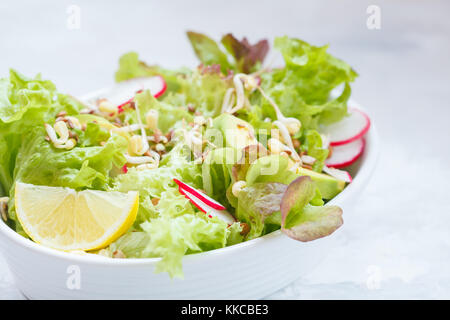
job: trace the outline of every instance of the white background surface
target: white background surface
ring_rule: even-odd
[[[45,78],[52,79],[61,90],[78,95],[111,84],[119,55],[131,50],[139,52],[143,60],[169,67],[184,65],[195,66],[197,62],[184,35],[186,29],[205,32],[217,39],[224,33],[232,32],[241,37],[245,35],[252,40],[286,34],[304,39],[318,45],[330,43],[330,51],[351,64],[361,74],[353,86],[353,98],[367,109],[378,128],[382,142],[382,151],[378,166],[370,184],[357,201],[357,211],[348,214],[338,238],[339,246],[314,271],[268,298],[312,299],[419,298],[450,298],[450,143],[450,59],[450,1],[355,1],[233,1],[105,1],[42,1],[1,1],[0,6],[0,76],[6,76],[10,66],[29,76],[41,72]],[[24,298],[15,286],[0,254],[0,299]],[[381,30],[368,30],[366,9],[371,3],[381,7]],[[66,27],[68,15],[66,11],[71,3],[81,7],[81,29],[71,30]]]

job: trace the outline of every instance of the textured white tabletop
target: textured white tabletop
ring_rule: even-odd
[[[367,109],[378,128],[382,143],[381,157],[373,178],[358,200],[357,211],[348,218],[337,239],[340,245],[313,271],[268,298],[312,299],[419,298],[450,298],[450,206],[449,202],[450,178],[450,93],[450,21],[448,17],[450,1],[332,1],[245,1],[164,1],[125,1],[114,3],[110,1],[45,1],[1,1],[0,6],[0,75],[5,76],[11,66],[28,75],[41,72],[45,78],[53,79],[60,89],[77,95],[111,84],[119,55],[130,50],[138,51],[144,60],[172,67],[183,65],[193,66],[197,63],[184,34],[185,29],[201,30],[215,37],[230,31],[240,36],[246,35],[252,40],[286,34],[299,37],[316,44],[331,43],[330,51],[348,62],[361,74],[353,87],[353,98]],[[24,298],[17,289],[0,254],[0,299]],[[377,4],[381,11],[381,28],[370,30],[366,27],[368,5]],[[68,7],[75,3],[81,10],[80,29],[67,28]]]

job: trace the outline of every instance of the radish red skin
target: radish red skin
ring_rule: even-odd
[[[201,211],[206,214],[207,212],[200,206],[188,196],[186,194],[180,186],[179,189],[180,194],[181,194],[187,198],[191,203]]]
[[[351,183],[353,180],[351,175],[349,175],[351,174],[347,172],[347,174],[349,178],[349,182],[347,183]]]
[[[153,95],[156,99],[157,98],[164,94],[167,88],[167,84],[163,77],[159,75],[158,75],[154,77],[158,77],[161,81],[162,85],[163,83],[161,90],[155,94]],[[117,106],[119,109],[119,113],[123,112],[123,107],[134,100],[134,96],[128,100],[122,103]],[[135,92],[138,93],[139,93],[143,91],[142,89],[137,91]]]
[[[336,141],[331,141],[330,144],[332,146],[337,146],[346,144],[362,138],[368,131],[370,129],[371,123],[370,119],[367,114],[360,110],[355,108],[350,109],[358,112],[365,118],[366,122],[366,124],[364,128],[356,135],[344,140]]]
[[[204,196],[202,193],[177,179],[173,179],[175,183],[179,184],[178,185],[181,189],[185,189],[191,193],[202,201],[207,205],[214,209],[219,210],[226,210],[226,208],[222,205],[216,202],[213,202]]]
[[[181,186],[179,186],[179,190],[180,194],[184,195],[190,202],[202,212],[209,215],[208,216],[209,218],[213,218],[212,214],[208,214],[208,210],[206,210],[193,199],[191,198],[194,197],[194,198],[197,196],[193,195],[189,196],[186,192]],[[220,219],[228,223],[229,226],[237,220],[232,216],[232,215],[227,212],[223,210],[217,210],[218,211],[216,216]],[[206,206],[211,208],[211,209],[216,210],[214,209],[209,206],[210,205],[205,204]],[[201,200],[197,198],[198,201],[202,201]]]
[[[365,145],[366,143],[364,138],[361,138],[362,144],[361,148],[360,149],[357,154],[350,159],[346,161],[339,163],[332,163],[326,162],[325,164],[329,167],[335,168],[337,169],[346,167],[352,164],[363,154],[365,147]]]
[[[156,98],[157,98],[164,94],[167,88],[167,84],[165,80],[162,76],[158,75],[157,78],[158,76],[161,80],[163,84],[162,90],[153,96]]]

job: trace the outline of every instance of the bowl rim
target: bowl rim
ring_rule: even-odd
[[[106,265],[110,266],[125,265],[131,266],[136,265],[153,265],[162,259],[160,257],[152,258],[138,258],[114,259],[94,254],[78,254],[71,252],[59,251],[34,242],[22,236],[9,227],[1,218],[0,234],[6,237],[11,241],[30,250],[56,258],[74,263],[74,262],[88,264]],[[379,137],[373,120],[371,117],[371,127],[365,137],[365,139],[370,141],[366,145],[362,158],[362,162],[357,174],[353,179],[352,183],[347,186],[341,193],[327,203],[326,205],[332,205],[341,203],[352,194],[362,189],[372,173],[376,164],[379,152]],[[196,253],[184,256],[183,261],[187,260],[210,256],[227,254],[250,247],[252,247],[264,242],[284,237],[289,238],[280,231],[279,229],[269,234],[230,246],[203,252]],[[364,110],[366,113],[368,112],[353,100],[349,100],[349,106]],[[92,97],[106,89],[102,89],[88,95]]]

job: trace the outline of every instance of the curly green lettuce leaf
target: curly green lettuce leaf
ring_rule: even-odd
[[[307,152],[309,156],[314,157],[316,160],[313,165],[313,170],[317,172],[321,172],[324,165],[324,163],[328,156],[330,150],[323,148],[322,139],[319,133],[315,130],[308,130],[304,136],[303,142],[301,146],[302,150]]]
[[[201,166],[197,165],[190,161],[187,152],[182,143],[178,143],[162,160],[159,168],[139,171],[134,168],[129,168],[127,173],[119,175],[114,178],[112,190],[122,192],[135,191],[139,191],[140,201],[138,214],[134,226],[139,229],[140,224],[148,219],[162,215],[176,216],[181,214],[194,212],[193,208],[185,197],[178,192],[178,188],[173,179],[178,179],[196,188],[202,189],[202,181]],[[158,199],[159,201],[157,205],[152,204],[152,199]]]
[[[141,224],[141,231],[132,231],[127,233],[110,245],[107,249],[109,257],[117,250],[122,251],[127,258],[161,258],[156,267],[156,272],[168,272],[171,277],[183,277],[182,264],[182,259],[185,255],[205,251],[216,249],[235,244],[244,241],[241,234],[242,229],[238,223],[229,226],[224,222],[216,218],[210,218],[202,213],[190,213],[172,217],[165,215],[145,221]]]
[[[166,271],[173,277],[182,277],[182,257],[187,254],[215,249],[241,242],[243,241],[240,224],[236,223],[230,226],[217,218],[210,218],[196,209],[185,196],[180,193],[173,179],[178,179],[196,188],[201,189],[203,184],[202,166],[191,162],[182,140],[162,159],[160,167],[156,169],[139,171],[131,167],[126,174],[118,175],[114,180],[113,190],[125,192],[133,190],[140,192],[140,205],[137,218],[134,224],[132,233],[124,235],[125,239],[120,238],[108,248],[109,252],[119,249],[128,257],[130,253],[129,245],[123,245],[129,241],[140,242],[139,249],[131,252],[132,257],[162,257],[161,261],[157,265],[157,271]],[[142,236],[132,235],[141,232],[145,233],[149,236],[144,241]]]
[[[172,218],[164,216],[145,222],[141,225],[143,230],[148,234],[150,239],[141,255],[143,257],[162,257],[156,266],[156,272],[168,272],[171,277],[183,277],[182,266],[182,259],[184,255],[221,248],[226,246],[229,239],[235,239],[237,234],[242,230],[237,226],[228,228],[227,223],[216,218],[209,218],[203,213],[187,214]]]
[[[290,71],[294,72],[284,74],[300,81],[296,85],[296,90],[306,103],[311,104],[323,104],[328,100],[330,92],[340,84],[349,82],[354,80],[357,75],[353,69],[345,62],[327,53],[328,46],[317,47],[309,44],[301,40],[291,38],[284,36],[275,39],[275,48],[281,51],[286,63],[285,71]]]
[[[46,133],[42,126],[34,129],[24,135],[16,157],[13,181],[18,181],[38,185],[65,187],[72,188],[78,190],[88,188],[92,188],[98,190],[106,190],[111,180],[109,174],[114,167],[119,168],[124,165],[126,161],[123,154],[125,152],[127,143],[123,137],[116,135],[111,136],[103,146],[90,146],[86,147],[78,146],[70,150],[58,149],[54,148],[49,142],[45,140]],[[10,217],[15,219],[14,206],[14,184],[10,190]]]
[[[13,173],[15,168],[16,156],[23,140],[23,135],[27,133],[37,126],[42,127],[44,123],[54,121],[55,115],[61,111],[65,111],[70,115],[76,114],[83,106],[70,96],[61,94],[57,92],[55,86],[49,81],[43,80],[38,76],[34,78],[28,78],[11,69],[9,77],[0,80],[0,183],[7,194],[13,183]]]
[[[145,122],[145,117],[148,111],[152,109],[157,110],[159,115],[158,118],[158,128],[164,133],[166,133],[173,128],[176,123],[180,121],[191,122],[194,118],[185,108],[162,102],[153,97],[150,91],[146,90],[135,95],[135,101],[138,106],[141,121]],[[123,120],[125,123],[138,124],[138,116],[137,111],[131,108],[127,108],[122,114]]]
[[[116,73],[116,81],[122,81],[138,77],[160,75],[164,78],[167,84],[167,89],[165,94],[157,99],[166,105],[166,114],[176,114],[181,111],[180,106],[185,107],[189,106],[204,115],[213,117],[219,115],[222,106],[223,96],[226,90],[232,86],[232,81],[221,72],[220,68],[204,67],[192,70],[181,69],[177,71],[172,71],[164,69],[158,66],[149,66],[139,60],[138,56],[135,52],[131,52],[124,55],[120,58],[118,71]]]
[[[332,123],[340,120],[347,114],[347,102],[350,96],[351,90],[349,83],[353,81],[357,75],[349,65],[327,53],[327,46],[317,47],[310,45],[302,40],[285,37],[280,37],[275,39],[275,47],[282,52],[285,62],[285,67],[262,75],[262,85],[266,92],[277,104],[284,115],[288,117],[296,117],[301,121],[303,129],[315,129],[320,124]],[[259,100],[265,115],[275,119],[275,114],[270,103],[264,100]],[[330,100],[330,92],[340,85],[344,85],[344,89],[339,97]]]
[[[149,77],[159,75],[163,77],[167,85],[166,93],[162,97],[166,96],[170,92],[177,91],[179,88],[179,80],[178,75],[187,72],[186,70],[168,70],[156,65],[148,65],[144,62],[140,60],[138,54],[135,52],[129,52],[122,55],[119,60],[119,67],[115,74],[115,78],[116,82],[119,82],[139,77]]]
[[[145,249],[150,239],[150,237],[148,233],[141,231],[129,231],[114,242],[104,251],[101,253],[104,254],[106,250],[106,256],[113,257],[115,252],[120,251],[124,254],[126,258],[143,258],[142,255],[143,250]]]
[[[22,144],[17,155],[16,166],[14,173],[14,180],[37,185],[41,185],[67,187],[75,189],[92,188],[99,190],[103,190],[107,189],[109,182],[109,173],[113,167],[122,167],[126,161],[123,155],[126,150],[127,142],[123,137],[116,135],[111,136],[103,146],[75,147],[71,150],[57,149],[52,146],[49,142],[45,140],[45,133],[41,128],[37,128],[24,137]]]
[[[102,127],[98,124],[94,122],[86,122],[86,128],[84,131],[80,130],[77,130],[79,137],[78,145],[82,147],[93,146],[97,146],[106,141],[110,138],[110,133],[106,129]]]
[[[187,254],[211,250],[238,243],[243,241],[243,237],[239,234],[242,230],[238,222],[229,227],[226,223],[216,218],[210,218],[206,215],[197,211],[185,196],[181,195],[173,182],[173,177],[183,179],[191,185],[198,186],[199,172],[188,174],[182,172],[187,169],[181,167],[177,171],[171,166],[150,170],[138,171],[131,169],[125,174],[117,177],[115,189],[122,190],[139,190],[141,199],[139,213],[133,229],[138,231],[129,233],[120,238],[109,247],[110,252],[119,249],[128,257],[162,257],[161,261],[157,265],[156,272],[168,272],[171,277],[182,277],[182,258]],[[156,205],[152,203],[151,198],[159,199]],[[139,244],[137,248],[131,242]]]
[[[223,101],[226,90],[232,87],[232,83],[231,79],[225,76],[220,72],[216,72],[212,71],[204,72],[204,69],[197,69],[188,75],[180,76],[179,79],[179,89],[175,92],[166,96],[163,100],[166,103],[176,106],[189,106],[194,110],[201,113],[206,117],[214,117],[220,115]]]
[[[0,124],[2,127],[6,124],[12,123],[20,120],[24,120],[29,124],[34,121],[39,120],[38,117],[47,118],[54,116],[54,112],[64,108],[67,113],[72,114],[79,110],[81,106],[77,101],[69,96],[60,94],[56,90],[56,88],[52,82],[47,80],[42,80],[39,74],[34,78],[28,78],[14,70],[10,69],[9,78],[0,79]],[[23,116],[30,111],[32,118]]]
[[[142,77],[154,76],[159,74],[160,70],[159,66],[148,66],[143,62],[139,60],[139,55],[135,52],[129,52],[122,55],[119,59],[119,68],[115,74],[115,80],[118,82],[128,80],[133,78]]]
[[[203,189],[208,195],[227,207],[228,201],[226,195],[226,191],[232,183],[232,171],[234,163],[236,163],[238,155],[236,149],[232,148],[219,148],[209,152],[202,165],[202,171]]]

